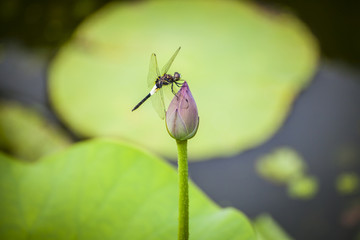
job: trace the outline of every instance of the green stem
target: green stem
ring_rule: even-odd
[[[189,207],[188,184],[188,172],[187,149],[187,140],[181,141],[177,139],[178,157],[178,165],[179,187],[179,215],[178,236],[178,240],[189,240]]]

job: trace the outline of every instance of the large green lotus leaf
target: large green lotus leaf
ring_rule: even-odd
[[[17,161],[0,154],[0,239],[87,239],[125,239],[138,240],[152,239],[163,240],[176,239],[177,233],[178,199],[177,174],[175,170],[163,161],[156,157],[129,145],[107,140],[92,140],[88,142],[76,144],[67,150],[56,155],[46,157],[32,164]],[[190,231],[191,239],[215,239],[255,239],[255,233],[249,220],[240,212],[232,208],[221,209],[204,195],[194,184],[190,183]]]
[[[151,52],[157,53],[160,70],[178,47],[182,47],[169,72],[179,71],[188,83],[198,106],[200,118],[200,126],[196,137],[192,139],[189,151],[192,160],[234,154],[258,144],[269,138],[282,124],[295,97],[308,82],[314,71],[317,59],[317,49],[315,41],[306,28],[295,18],[288,14],[271,13],[254,5],[242,2],[224,1],[181,1],[162,1],[158,2],[111,3],[85,21],[77,30],[70,41],[62,47],[52,63],[49,76],[50,96],[55,109],[64,121],[78,134],[86,137],[101,136],[119,137],[139,144],[166,157],[175,158],[176,154],[163,123],[152,108],[150,101],[134,112],[130,110],[148,93],[146,81]]]
[[[41,157],[63,149],[70,145],[72,141],[70,139],[64,132],[53,124],[46,120],[44,116],[40,112],[36,110],[35,106],[24,106],[16,102],[2,101],[0,104],[0,148],[23,160],[34,161]]]

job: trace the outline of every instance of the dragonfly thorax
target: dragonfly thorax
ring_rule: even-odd
[[[161,88],[164,85],[168,85],[180,80],[181,76],[178,72],[175,72],[173,77],[171,74],[165,74],[161,77],[158,77],[155,83],[157,87],[157,88]]]

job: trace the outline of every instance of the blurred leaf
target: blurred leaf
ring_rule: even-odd
[[[29,164],[13,161],[4,155],[0,155],[0,239],[87,239],[132,239],[176,239],[177,231],[177,173],[172,167],[155,157],[126,144],[105,140],[93,140],[88,142],[77,144],[66,151],[56,155],[47,157],[34,164]],[[251,224],[241,212],[231,208],[221,209],[206,197],[195,185],[190,183],[190,233],[192,239],[216,240],[221,239],[255,239],[255,234]]]
[[[315,196],[317,192],[318,188],[318,180],[314,177],[307,175],[306,170],[306,163],[303,159],[294,149],[287,147],[282,147],[276,149],[270,153],[263,156],[258,159],[256,163],[256,169],[259,175],[264,178],[275,183],[286,184],[288,191],[288,195],[293,198],[302,199],[309,199]]]
[[[180,45],[182,48],[169,72],[179,71],[188,83],[198,106],[201,122],[196,138],[192,139],[189,151],[191,160],[195,160],[224,155],[231,155],[255,146],[269,138],[282,124],[294,99],[299,92],[309,81],[315,69],[317,60],[317,47],[315,41],[306,28],[295,18],[288,14],[272,14],[249,3],[230,1],[180,1],[111,3],[85,21],[78,29],[71,40],[63,46],[51,65],[49,78],[50,96],[54,107],[61,117],[77,134],[90,137],[97,136],[108,136],[121,138],[135,142],[169,158],[176,158],[176,148],[173,148],[165,127],[152,108],[150,101],[134,112],[130,110],[148,93],[146,80],[151,52],[157,53],[160,69]]]
[[[300,176],[300,177],[293,179],[289,181],[287,186],[288,188],[288,192],[289,196],[293,198],[304,199],[310,199],[314,197],[317,192],[318,188],[318,181],[315,177],[309,176]]]
[[[360,147],[358,144],[354,143],[348,143],[341,145],[337,150],[336,148],[335,155],[336,163],[339,167],[344,168],[351,168],[349,169],[356,167],[359,163],[358,159],[360,159]]]
[[[259,240],[289,240],[293,239],[280,227],[270,215],[266,214],[263,214],[259,216],[254,220],[254,226],[257,233],[258,239]]]
[[[258,159],[256,165],[256,169],[259,174],[264,178],[271,181],[276,182],[283,183],[287,183],[291,180],[303,175],[306,167],[304,161],[300,155],[294,150],[290,148],[286,147],[282,147],[275,150],[271,153],[265,155]]]
[[[69,145],[71,141],[61,130],[47,121],[42,114],[35,110],[35,109],[23,106],[14,102],[0,102],[0,148],[4,149],[14,155],[25,160],[35,160],[43,156],[63,149]]]
[[[339,193],[344,195],[353,193],[359,189],[359,184],[360,180],[358,175],[355,173],[341,173],[336,180],[336,188]]]

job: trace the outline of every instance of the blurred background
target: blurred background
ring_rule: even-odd
[[[262,14],[276,15],[286,11],[300,19],[317,41],[320,51],[320,56],[310,81],[291,103],[291,109],[279,128],[267,139],[251,147],[230,156],[208,156],[205,160],[191,163],[189,169],[192,180],[211,198],[221,206],[234,206],[252,218],[264,213],[269,213],[289,235],[296,239],[360,239],[360,70],[360,17],[358,13],[360,3],[355,1],[299,1],[271,0],[269,1],[247,1],[264,10]],[[88,136],[79,136],[66,122],[50,102],[48,92],[49,66],[64,44],[68,42],[76,29],[86,18],[106,5],[109,1],[92,0],[74,1],[49,1],[1,0],[0,5],[0,92],[1,96],[0,117],[0,145],[3,151],[30,160],[34,160],[43,155],[61,149]],[[33,143],[25,148],[19,142],[27,138],[26,134],[38,134],[42,136],[41,149]],[[34,108],[44,116],[46,121],[37,119],[33,112],[24,109],[15,103]],[[144,1],[124,1],[136,5]],[[36,127],[28,126],[31,121],[35,122]],[[3,137],[10,132],[12,137]],[[134,98],[142,97],[142,93]],[[218,37],[214,31],[214,38]],[[172,164],[171,157],[167,157]]]

